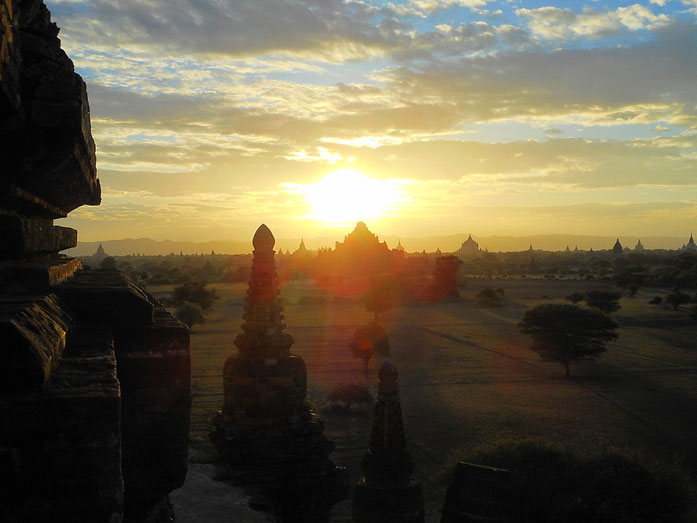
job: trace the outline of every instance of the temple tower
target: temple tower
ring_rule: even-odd
[[[272,511],[286,520],[301,520],[322,521],[336,502],[345,497],[347,486],[346,469],[336,467],[329,457],[335,445],[325,437],[323,422],[306,401],[307,375],[303,358],[289,353],[294,338],[285,331],[274,260],[274,237],[266,225],[261,225],[253,238],[254,251],[248,290],[245,302],[242,331],[234,340],[239,353],[228,358],[223,368],[224,402],[222,410],[214,419],[211,438],[230,471],[234,482],[259,488]]]
[[[399,522],[408,523],[424,522],[424,500],[421,485],[410,478],[415,467],[407,448],[403,425],[397,378],[399,372],[390,360],[386,358],[379,371],[378,396],[375,407],[370,444],[362,462],[363,476],[356,486],[353,494],[352,518],[355,523]]]
[[[623,248],[619,240],[618,238],[615,243],[612,250],[613,254],[618,255],[624,254],[623,253]]]

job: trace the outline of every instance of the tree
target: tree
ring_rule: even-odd
[[[445,298],[459,298],[459,294],[457,288],[457,280],[459,268],[462,263],[460,259],[452,255],[437,257],[435,263],[435,267],[433,277],[433,291],[435,300],[441,300]]]
[[[366,309],[374,314],[374,320],[378,321],[384,312],[399,305],[402,298],[400,285],[395,278],[387,278],[380,282],[374,283],[372,287],[366,295]]]
[[[666,296],[664,302],[672,307],[673,310],[677,310],[679,306],[685,304],[690,303],[691,299],[689,295],[680,291],[675,291]]]
[[[170,303],[175,306],[179,306],[187,302],[198,304],[204,312],[208,311],[219,298],[215,290],[206,288],[206,284],[202,282],[189,282],[174,288],[171,294]]]
[[[346,410],[348,411],[352,403],[360,403],[364,404],[368,403],[373,399],[367,387],[356,383],[344,383],[336,386],[328,395],[329,401],[336,403],[343,403]]]
[[[116,269],[116,261],[114,257],[108,256],[101,261],[100,266],[101,269]]]
[[[475,305],[479,307],[499,307],[503,305],[503,298],[504,296],[503,289],[499,289],[495,290],[490,288],[485,288],[476,295],[474,299]]]
[[[585,295],[581,292],[575,291],[575,292],[567,296],[566,295],[566,300],[570,301],[575,304],[580,302],[584,300],[585,299]]]
[[[368,369],[368,364],[374,353],[384,356],[390,356],[390,349],[387,334],[384,328],[376,320],[366,326],[357,328],[349,345],[354,356],[363,359],[365,373]]]
[[[621,296],[620,292],[610,291],[593,290],[585,292],[585,300],[588,306],[595,308],[605,313],[610,313],[615,312],[621,308],[620,304],[618,302]]]
[[[567,378],[570,374],[570,363],[575,360],[594,359],[606,351],[605,342],[616,339],[617,335],[614,331],[618,327],[617,323],[603,313],[599,311],[566,304],[544,304],[526,311],[518,327],[521,332],[532,337],[532,350],[536,351],[544,361],[556,361],[564,366]]]
[[[176,315],[179,320],[191,329],[196,323],[204,324],[205,318],[200,305],[190,302],[185,302],[176,309]]]

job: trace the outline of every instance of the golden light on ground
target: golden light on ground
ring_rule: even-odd
[[[399,203],[407,198],[401,186],[407,182],[400,180],[382,180],[368,177],[355,170],[340,170],[331,173],[315,183],[306,185],[284,184],[287,188],[302,195],[311,208],[310,213],[304,217],[318,220],[328,224],[351,224],[356,222],[376,219],[396,211]]]

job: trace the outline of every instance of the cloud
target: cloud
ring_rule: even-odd
[[[692,24],[672,24],[658,31],[655,41],[631,47],[580,49],[562,49],[557,51],[531,50],[520,52],[503,52],[450,62],[432,62],[424,66],[412,65],[385,69],[378,78],[386,84],[386,89],[403,99],[418,97],[426,93],[433,102],[448,105],[463,123],[517,119],[544,124],[574,123],[585,125],[599,124],[608,125],[664,121],[685,126],[697,125],[695,117],[697,74],[693,58],[697,53],[697,37]]]
[[[634,4],[626,7],[619,7],[614,11],[600,11],[590,8],[586,8],[580,13],[568,8],[546,7],[534,9],[521,8],[514,11],[520,16],[526,18],[528,27],[532,33],[539,37],[549,39],[594,38],[615,35],[627,30],[632,31],[647,29],[651,30],[666,25],[670,22],[670,16],[663,14],[656,15],[648,7],[638,4]]]
[[[529,209],[523,222],[533,229],[533,218],[546,222],[583,214],[592,200],[612,203],[604,212],[630,218],[633,213],[616,202],[668,198],[672,190],[685,200],[697,200],[697,69],[697,39],[690,13],[657,14],[639,3],[606,11],[587,9],[580,12],[560,8],[518,9],[518,19],[503,4],[501,12],[487,10],[488,1],[422,0],[400,4],[334,0],[233,2],[208,0],[103,0],[64,2],[49,2],[63,27],[62,40],[88,84],[100,174],[105,191],[104,208],[77,212],[82,224],[99,219],[102,226],[146,227],[149,207],[160,231],[170,222],[182,234],[188,223],[194,231],[212,230],[205,213],[217,224],[255,220],[254,214],[281,216],[286,224],[298,213],[298,202],[287,203],[280,184],[313,182],[335,170],[353,168],[375,178],[412,180],[413,215],[434,228],[437,218],[455,224],[473,208],[492,222],[512,224],[517,209]],[[501,216],[486,208],[487,202],[499,205]],[[664,211],[675,207],[670,202],[656,206]],[[600,37],[618,35],[623,39],[606,41]],[[606,135],[617,139],[587,138]]]
[[[457,6],[473,8],[486,6],[490,0],[411,0],[412,5],[429,13],[449,8],[455,6]]]
[[[378,55],[403,43],[405,36],[389,24],[390,20],[405,13],[404,8],[394,10],[388,6],[378,8],[367,3],[349,0],[310,0],[303,2],[288,0],[260,0],[252,2],[218,2],[211,0],[152,0],[148,2],[133,0],[93,0],[89,2],[57,3],[54,10],[60,18],[70,19],[70,23],[65,25],[64,32],[72,41],[94,45],[109,45],[114,42],[135,48],[153,47],[172,53],[209,53],[240,57],[267,55],[289,55],[336,61]]]

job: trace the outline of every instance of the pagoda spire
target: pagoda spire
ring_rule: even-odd
[[[398,385],[398,372],[391,360],[386,358],[379,370],[378,396],[375,407],[370,443],[361,465],[363,476],[355,488],[352,509],[353,521],[357,523],[380,521],[398,521],[408,523],[424,522],[424,500],[421,485],[411,479],[414,468],[414,463],[407,449],[402,417]]]
[[[346,495],[347,485],[346,470],[338,467],[328,458],[335,446],[324,434],[323,421],[306,401],[307,385],[306,367],[302,358],[289,352],[294,337],[285,333],[274,259],[275,240],[269,228],[261,224],[253,239],[253,257],[248,290],[245,302],[242,331],[234,341],[240,352],[232,355],[226,360],[223,370],[223,408],[214,418],[210,437],[237,483],[259,487],[263,485],[263,495],[281,521],[326,521],[331,507]]]
[[[241,358],[263,359],[268,358],[288,358],[289,350],[294,340],[290,334],[284,333],[285,325],[283,321],[283,308],[280,302],[273,248],[275,244],[275,238],[267,226],[263,223],[255,233],[253,240],[254,250],[248,289],[245,301],[242,329],[243,333],[237,336],[234,343],[239,349]]]

